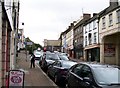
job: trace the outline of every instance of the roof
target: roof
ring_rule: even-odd
[[[120,6],[116,6],[118,5],[114,6],[110,6],[106,8],[91,18],[85,21],[84,25],[86,25],[91,22],[94,21],[94,20],[99,18],[107,14],[120,7]]]
[[[120,6],[116,6],[112,7],[114,6],[110,6],[100,12],[99,15],[99,17],[101,17],[107,14],[120,7]]]
[[[89,19],[84,22],[84,25],[86,25],[97,19],[98,19],[98,14],[96,14],[96,15]]]

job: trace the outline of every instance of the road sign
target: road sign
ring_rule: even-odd
[[[28,45],[32,45],[34,43],[30,42],[26,42],[27,44]]]
[[[25,73],[23,71],[19,70],[10,70],[9,73],[9,84],[8,82],[9,86],[10,87],[19,86],[21,88],[25,87],[24,86],[24,77]]]

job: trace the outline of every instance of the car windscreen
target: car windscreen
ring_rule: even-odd
[[[63,60],[69,60],[67,56],[61,55],[59,55],[60,59]]]
[[[57,56],[59,55],[53,54],[46,54],[46,59],[51,60],[58,60],[61,59]]]
[[[119,68],[107,67],[103,68],[105,67],[101,68],[103,67],[99,68],[93,68],[94,73],[95,77],[99,84],[104,84],[102,85],[107,84],[105,85],[114,84],[120,84],[120,69]]]
[[[41,52],[35,52],[35,55],[41,55]]]
[[[62,62],[62,67],[67,68],[69,68],[76,64],[76,62],[73,62],[66,61]]]

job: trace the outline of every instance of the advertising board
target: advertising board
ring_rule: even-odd
[[[10,70],[9,73],[9,84],[8,82],[9,87],[19,86],[21,88],[25,87],[24,86],[24,77],[25,73],[23,71],[19,70]]]

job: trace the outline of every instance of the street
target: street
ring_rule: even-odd
[[[30,62],[29,57],[26,61],[26,55],[24,51],[20,51],[22,52],[18,53],[17,64],[17,69],[19,69],[25,72],[24,86],[26,87],[27,86],[37,86],[41,87],[44,86],[48,86],[53,88],[57,88],[57,85],[44,73],[38,65],[38,61],[34,62],[36,63],[36,67],[34,68],[30,68]]]

